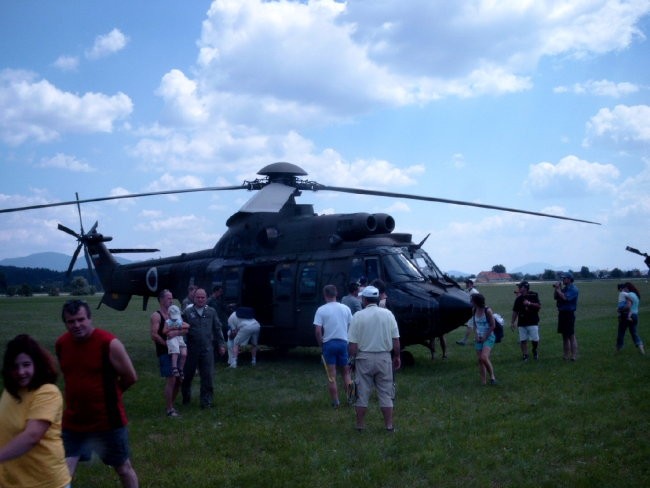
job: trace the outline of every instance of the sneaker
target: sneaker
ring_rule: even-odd
[[[180,417],[180,414],[173,408],[167,411],[167,417],[173,418]]]
[[[539,356],[537,352],[535,352],[533,356],[535,361],[537,361],[539,358]]]
[[[493,379],[490,379],[490,385],[497,385],[497,381],[494,377]]]
[[[463,346],[467,344],[466,343],[464,340],[460,340],[455,342],[457,343],[455,344]]]
[[[638,347],[638,351],[639,349],[640,354],[645,355],[645,349],[643,344],[639,344]]]
[[[331,404],[334,409],[338,409],[340,405],[339,401],[337,399],[336,401],[332,401],[332,403]]]
[[[256,359],[252,359],[251,364],[253,366],[257,365],[256,364]]]
[[[524,362],[527,362],[529,360],[529,356],[528,354],[524,354],[522,358],[523,363]]]

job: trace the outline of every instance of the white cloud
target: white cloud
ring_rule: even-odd
[[[50,158],[45,158],[40,162],[39,166],[45,168],[52,168],[63,169],[75,172],[92,172],[96,170],[93,167],[87,163],[79,160],[74,156],[58,153],[56,155]]]
[[[132,103],[130,98],[122,92],[112,96],[90,92],[80,95],[62,91],[46,80],[37,80],[34,74],[22,71],[4,70],[0,74],[0,139],[10,145],[18,145],[28,140],[34,140],[41,143],[56,140],[64,133],[79,133],[112,132],[114,121],[127,117],[132,112]]]
[[[78,57],[72,56],[61,56],[54,61],[53,66],[63,71],[75,71],[79,65],[79,61]]]
[[[587,124],[587,134],[585,142],[587,145],[597,139],[606,138],[620,144],[631,143],[640,143],[646,146],[650,141],[650,105],[644,105],[628,106],[624,105],[617,105],[614,109],[604,108],[599,110],[597,114],[591,118]]]
[[[85,52],[86,57],[91,60],[96,60],[124,49],[129,41],[129,38],[122,33],[119,29],[115,28],[107,34],[97,36],[92,47]]]
[[[619,98],[639,91],[639,86],[628,82],[622,82],[618,83],[604,79],[598,81],[590,80],[584,83],[576,83],[571,86],[559,86],[553,89],[555,93],[572,93],[582,95],[593,95]]]
[[[197,95],[197,87],[196,82],[187,78],[181,71],[174,69],[164,75],[160,85],[156,93],[168,102],[171,112],[177,116],[178,122],[184,123],[195,124],[203,122],[208,119],[208,114],[205,106],[205,102],[199,99]]]
[[[616,181],[620,175],[618,168],[611,164],[604,164],[582,160],[572,154],[563,158],[556,164],[545,162],[534,164],[529,167],[529,173],[524,185],[535,195],[569,198],[586,194],[598,194],[603,192],[614,193],[616,189]]]

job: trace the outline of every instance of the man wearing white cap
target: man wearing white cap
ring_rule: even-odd
[[[357,394],[357,399],[355,404],[356,414],[356,429],[362,431],[365,427],[365,420],[370,394],[376,389],[380,408],[384,418],[385,428],[390,432],[394,431],[393,420],[393,402],[395,394],[393,376],[393,371],[400,368],[400,346],[398,326],[394,316],[390,310],[378,307],[379,297],[379,290],[373,286],[366,286],[360,294],[364,309],[353,315],[348,335],[349,347],[349,354],[354,360],[356,375],[355,379]]]

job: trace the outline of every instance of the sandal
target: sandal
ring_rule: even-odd
[[[178,368],[177,367],[173,367],[171,372],[172,376],[176,377],[180,377],[180,372]]]

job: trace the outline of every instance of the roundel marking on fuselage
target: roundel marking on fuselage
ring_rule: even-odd
[[[156,267],[152,267],[147,271],[145,279],[147,287],[150,291],[155,292],[157,291],[158,283],[158,275]]]

